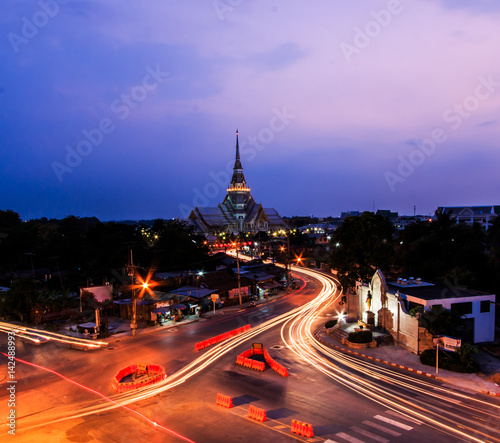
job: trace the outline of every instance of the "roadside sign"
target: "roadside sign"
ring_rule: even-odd
[[[438,336],[440,337],[435,337],[433,340],[434,345],[437,346],[439,345],[442,349],[449,351],[456,352],[459,347],[460,349],[461,345],[461,339],[445,336]]]
[[[219,295],[217,294],[212,294],[211,297],[212,302],[214,302],[214,303],[219,301]]]

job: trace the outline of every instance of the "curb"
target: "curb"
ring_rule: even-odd
[[[442,379],[433,374],[411,368],[377,358],[370,356],[334,345],[331,344],[325,341],[316,335],[316,339],[325,345],[329,347],[337,350],[342,352],[352,354],[358,356],[381,363],[385,364],[412,372],[431,378],[438,380],[443,381]]]
[[[143,329],[141,333],[136,333],[136,337],[147,334],[164,331],[173,328],[191,324],[200,321],[200,319],[195,319],[187,322],[181,322],[174,325],[170,325],[165,327],[164,326],[155,328],[147,329],[147,327]],[[116,342],[115,338],[121,340],[127,338],[132,337],[131,330],[127,330],[129,331],[124,331],[117,334],[114,334],[103,341],[107,341],[107,343],[112,343]]]
[[[500,393],[497,393],[489,391],[477,391],[483,394],[495,397],[500,397]]]
[[[433,374],[411,368],[404,366],[378,358],[370,356],[354,351],[337,346],[327,342],[320,338],[316,332],[315,337],[318,341],[324,345],[342,352],[352,354],[358,356],[394,367],[402,369],[440,381],[446,382],[447,381]],[[500,393],[497,393],[489,391],[477,391],[475,392],[495,397],[500,397]]]

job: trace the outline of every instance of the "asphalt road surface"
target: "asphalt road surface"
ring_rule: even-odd
[[[16,441],[21,442],[121,442],[144,441],[246,442],[291,441],[328,442],[414,442],[500,441],[499,400],[479,395],[474,396],[444,387],[438,382],[355,359],[322,346],[314,338],[313,332],[326,321],[334,310],[339,295],[332,278],[304,270],[300,275],[308,285],[287,296],[264,305],[204,321],[112,342],[107,348],[85,353],[54,342],[36,346],[17,341],[16,357],[39,367],[18,361],[16,365]],[[116,394],[111,387],[111,379],[121,368],[138,362],[163,365],[169,378],[163,384],[130,394]],[[263,373],[234,364],[238,354],[252,347],[253,343],[262,343],[274,359],[288,368],[289,377],[284,378],[268,367]],[[198,352],[194,350],[195,343],[250,323],[252,327],[248,333]],[[292,419],[312,424],[315,437],[307,438],[290,433]],[[250,404],[266,410],[267,421],[261,423],[247,418]],[[6,432],[9,393],[4,388],[0,392],[0,407]],[[215,404],[218,392],[232,397],[234,408],[228,409]],[[1,334],[0,341],[4,353],[7,335]]]

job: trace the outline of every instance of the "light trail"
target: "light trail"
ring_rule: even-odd
[[[303,310],[313,306],[313,300],[304,305],[296,308],[284,314],[268,320],[244,333],[227,340],[210,348],[190,363],[164,380],[154,385],[150,385],[136,391],[109,397],[112,403],[108,402],[94,405],[85,408],[81,408],[77,414],[71,413],[66,415],[62,410],[59,414],[59,417],[52,420],[44,420],[42,424],[39,417],[18,417],[18,421],[23,420],[25,425],[23,429],[27,430],[49,425],[68,420],[80,418],[94,414],[108,411],[131,404],[138,401],[150,398],[175,387],[185,382],[195,375],[202,371],[221,357],[226,354],[233,351],[237,347],[261,333],[278,326],[282,323],[295,316],[302,315]],[[39,423],[28,424],[36,419]]]
[[[431,399],[415,399],[415,386],[408,382],[401,382],[403,376],[394,370],[386,369],[331,349],[318,341],[313,332],[313,323],[317,320],[317,316],[331,305],[327,300],[333,300],[338,290],[331,276],[327,277],[315,271],[300,269],[303,273],[319,280],[323,285],[323,289],[314,301],[314,305],[300,317],[289,319],[281,328],[282,341],[302,360],[308,362],[324,374],[359,394],[391,409],[447,433],[483,443],[483,438],[489,438],[496,441],[500,440],[472,427],[462,426],[464,431],[446,423],[445,415],[449,422],[465,421],[471,425],[478,423],[466,416],[472,413],[483,413],[493,424],[498,418],[498,406],[495,412],[482,410],[479,406],[495,407],[490,403],[422,381],[417,378],[406,376],[406,380],[416,381],[417,392]],[[464,410],[456,413],[434,404],[437,399]],[[453,398],[428,392],[429,387],[455,397]],[[457,397],[470,401],[473,405],[457,404]],[[491,427],[484,427],[484,431],[498,433],[498,429]],[[379,386],[369,381],[370,377],[378,383],[389,384],[389,386]],[[408,393],[397,392],[396,388],[407,389]],[[351,370],[346,370],[334,362],[347,366]],[[480,440],[470,433],[483,436]]]
[[[322,284],[322,289],[316,298],[297,308],[268,320],[244,333],[205,350],[199,357],[158,384],[146,387],[140,390],[109,397],[110,401],[82,408],[77,414],[59,412],[59,417],[41,424],[37,423],[25,429],[29,429],[112,410],[142,400],[149,398],[180,385],[205,369],[220,358],[254,337],[273,328],[281,326],[281,336],[283,341],[301,360],[309,363],[325,375],[360,395],[412,419],[446,433],[473,441],[482,442],[492,437],[465,425],[462,431],[446,423],[456,417],[464,421],[464,416],[447,411],[440,406],[433,406],[432,402],[438,400],[452,404],[457,408],[457,398],[472,403],[459,405],[466,413],[486,414],[480,407],[486,405],[493,408],[492,404],[455,391],[449,390],[414,377],[404,376],[396,371],[378,366],[334,350],[319,342],[312,331],[318,316],[338,301],[341,295],[333,278],[315,271],[293,267],[295,271],[317,280]],[[424,396],[431,396],[429,401],[415,399],[415,391]],[[487,415],[494,424],[498,415],[492,411]],[[409,390],[409,394],[397,392],[396,388]],[[497,429],[488,426],[487,430],[497,433]],[[474,437],[471,433],[483,435],[481,439]],[[345,371],[339,364],[350,368]],[[476,424],[473,420],[468,419],[469,424]],[[32,418],[24,417],[25,423]],[[385,386],[379,386],[373,383],[381,383]],[[488,441],[500,441],[494,438]],[[429,393],[429,388],[435,392]]]
[[[137,415],[151,424],[155,427],[162,429],[181,439],[191,443],[195,443],[195,442],[170,429],[151,420],[149,418],[135,410],[123,405],[121,405],[114,400],[97,391],[75,381],[55,371],[37,364],[13,357],[15,361],[22,363],[50,373],[55,375],[61,378],[66,381],[75,385],[82,389],[92,393],[115,405],[116,407],[120,407],[132,413]],[[5,357],[9,358],[9,356],[2,352]]]
[[[0,332],[8,333],[9,332],[14,332],[19,338],[28,340],[35,344],[40,344],[49,341],[53,341],[81,347],[89,349],[97,349],[105,346],[109,343],[99,341],[84,339],[76,337],[72,337],[52,332],[19,326],[4,322],[0,322]]]

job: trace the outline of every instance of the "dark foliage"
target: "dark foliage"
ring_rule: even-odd
[[[376,269],[381,269],[384,273],[389,269],[394,257],[393,242],[394,227],[390,221],[380,215],[376,215],[370,212],[365,212],[360,216],[353,216],[347,217],[334,233],[331,240],[331,255],[330,264],[332,268],[337,270],[339,279],[344,288],[352,287],[358,279],[367,280],[371,278]]]
[[[367,330],[362,330],[364,331],[360,331],[350,332],[348,335],[348,340],[352,343],[370,343],[373,341],[372,332]]]
[[[473,373],[478,371],[479,365],[470,358],[463,361],[459,353],[445,351],[440,349],[439,352],[439,368],[461,373]],[[432,349],[428,349],[420,354],[420,359],[421,363],[427,365],[435,367],[436,365],[436,350]]]
[[[336,319],[332,320],[330,320],[326,322],[325,327],[327,329],[334,327],[337,324],[338,320]]]

